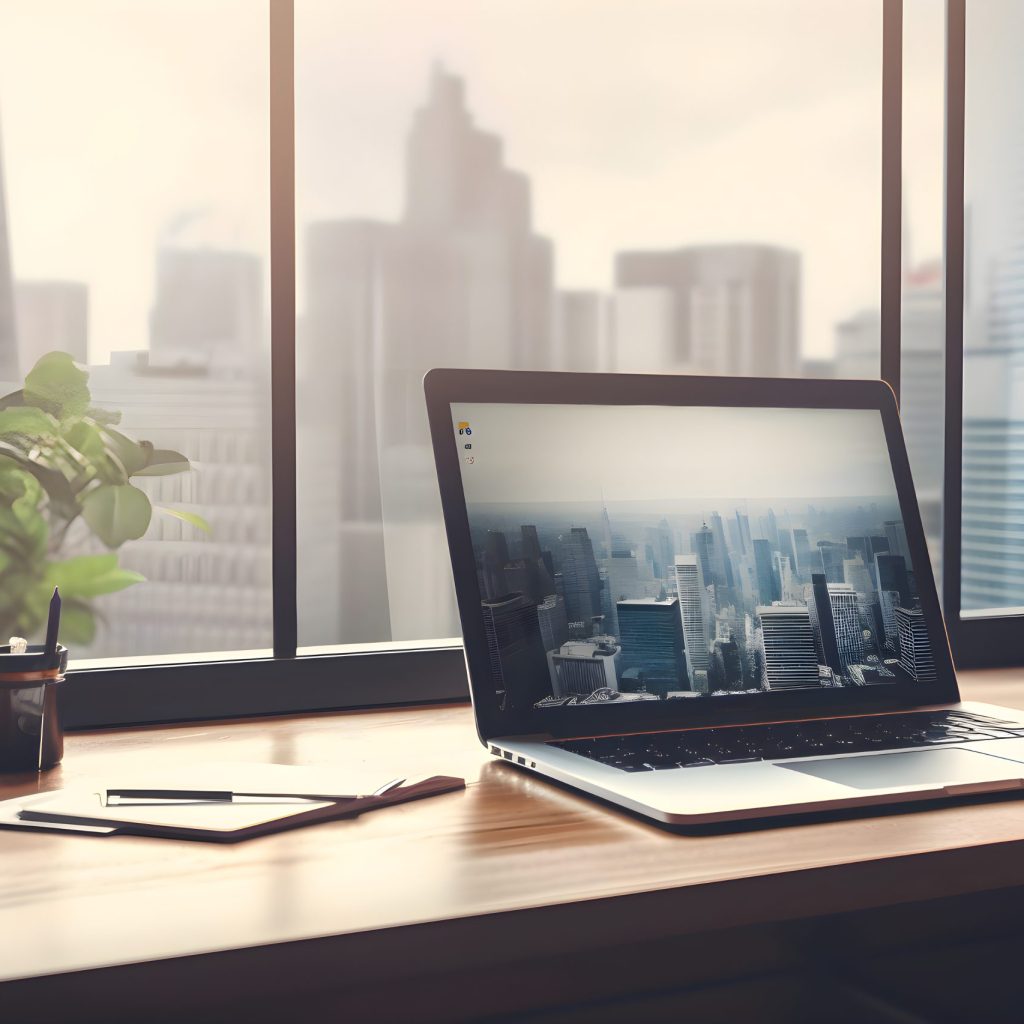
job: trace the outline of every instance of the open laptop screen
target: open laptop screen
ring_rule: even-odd
[[[726,700],[736,694],[759,695],[915,684],[923,689],[936,682],[936,668],[894,480],[881,414],[875,409],[751,408],[664,406],[452,403],[452,429],[458,446],[495,702],[503,710],[624,704],[639,701]]]

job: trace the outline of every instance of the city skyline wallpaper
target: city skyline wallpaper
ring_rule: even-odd
[[[935,668],[879,415],[872,411],[658,407],[459,405],[453,410],[493,687],[499,707],[511,710],[932,682]]]

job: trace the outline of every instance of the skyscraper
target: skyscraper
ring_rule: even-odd
[[[13,278],[3,167],[2,137],[0,137],[0,383],[10,384],[20,381],[20,371],[17,346],[14,298]]]
[[[550,365],[553,280],[552,246],[533,230],[529,179],[506,165],[501,139],[476,125],[466,103],[462,79],[436,67],[425,103],[414,114],[405,152],[403,216],[396,222],[350,219],[312,224],[307,231],[307,291],[298,381],[299,429],[310,434],[311,463],[299,476],[332,476],[322,503],[338,511],[334,532],[339,551],[337,580],[360,578],[359,608],[343,609],[338,622],[374,617],[373,637],[450,635],[452,612],[445,602],[409,604],[398,614],[395,600],[410,563],[425,558],[424,530],[430,534],[429,552],[443,568],[443,535],[436,522],[436,489],[422,389],[423,373],[437,365],[545,368]],[[325,531],[305,528],[311,508],[300,501],[300,535],[322,537]],[[410,529],[390,529],[384,545],[384,520],[392,527],[399,514]],[[325,458],[323,438],[332,445]]]
[[[691,685],[694,689],[694,672],[708,670],[709,649],[712,638],[713,621],[703,573],[702,563],[696,554],[675,555],[674,571],[679,610],[687,654],[687,663]]]
[[[903,605],[909,607],[913,601],[906,566],[906,562],[902,556],[893,554],[880,552],[874,556],[874,570],[876,589],[880,591],[897,591],[900,596],[900,600]]]
[[[796,528],[792,531],[795,551],[797,571],[804,580],[810,579],[811,574],[815,572],[823,572],[820,556],[816,549],[812,549],[810,545],[807,530],[802,528]]]
[[[749,516],[737,510],[735,514],[736,521],[742,546],[743,553],[748,555],[752,553],[752,537],[749,522]]]
[[[485,597],[492,598],[502,597],[510,591],[506,578],[505,569],[509,562],[509,553],[507,539],[501,531],[489,530],[486,537],[482,565],[485,589]]]
[[[648,690],[663,695],[671,690],[685,689],[688,679],[685,643],[678,599],[674,597],[666,600],[646,599],[618,601],[617,612],[620,626],[621,656],[620,664],[623,670],[637,669],[643,672]]]
[[[560,595],[551,594],[537,605],[538,618],[543,646],[545,651],[550,651],[559,647],[569,639],[569,632],[564,600]]]
[[[811,599],[807,605],[819,661],[830,668],[838,676],[842,674],[843,668],[838,647],[832,604],[826,579],[823,573],[814,573],[811,577]]]
[[[768,540],[756,539],[753,544],[756,577],[760,604],[768,605],[781,599],[781,583],[776,574],[773,566],[771,545]]]
[[[864,661],[864,638],[859,611],[858,595],[850,585],[829,583],[827,588],[831,605],[840,661],[844,668]]]
[[[674,328],[675,362],[691,365],[698,371],[757,376],[796,376],[799,367],[801,266],[799,252],[766,245],[705,245],[672,250],[619,252],[616,258],[616,284],[620,289],[660,287],[669,290],[675,298]]]
[[[731,589],[734,585],[732,569],[728,554],[724,526],[721,515],[717,512],[713,512],[710,518],[710,525],[714,540],[714,552],[713,571],[720,578],[715,581],[717,586]]]
[[[573,527],[563,548],[561,564],[565,602],[570,628],[574,635],[584,637],[592,636],[595,619],[602,614],[601,593],[601,583],[591,541],[586,528]]]
[[[557,698],[588,695],[601,688],[618,689],[617,665],[621,648],[609,642],[610,638],[596,638],[592,640],[567,642],[557,649],[548,652],[547,657],[553,696]]]
[[[482,609],[492,677],[501,706],[519,710],[528,708],[547,695],[549,674],[536,607],[520,594],[509,594],[495,600],[482,601]]]
[[[921,609],[917,608],[912,609],[897,607],[894,611],[899,638],[899,656],[900,666],[918,682],[933,682],[936,678],[936,671],[927,628]]]
[[[761,686],[773,690],[819,687],[818,659],[807,607],[775,605],[757,607],[760,623],[761,649],[763,661]]]

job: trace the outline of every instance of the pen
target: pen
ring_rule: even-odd
[[[44,653],[48,656],[56,655],[61,609],[61,601],[59,589],[55,586],[49,607]]]
[[[122,789],[108,788],[104,795],[104,803],[110,805],[112,801],[119,803],[123,801],[137,801],[230,802],[237,797],[260,798],[296,798],[316,800],[329,800],[364,799],[368,797],[378,797],[403,784],[407,779],[399,778],[390,781],[373,792],[364,796],[354,795],[322,794],[306,792],[261,792],[218,790],[164,789]]]

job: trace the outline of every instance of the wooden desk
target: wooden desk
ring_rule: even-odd
[[[774,946],[761,929],[840,914],[996,891],[1000,903],[1024,883],[1024,805],[1018,799],[693,838],[673,834],[487,758],[474,735],[469,707],[448,706],[72,734],[63,766],[40,777],[6,777],[0,798],[70,785],[78,779],[144,763],[222,760],[357,764],[380,775],[453,774],[467,778],[467,791],[232,846],[121,837],[106,839],[0,831],[0,1019],[161,1019],[200,1019],[199,1007],[221,1020],[244,993],[247,1021],[279,1019],[304,999],[306,1009],[347,1007],[348,1019],[454,1019],[537,1008],[555,989],[616,996],[637,983],[658,986],[667,949],[684,979],[690,969],[727,976],[731,954],[766,970],[785,961],[785,936]],[[1024,707],[1024,672],[963,673],[964,697]],[[611,950],[633,950],[629,983],[607,958]],[[899,915],[885,926],[895,942]],[[445,983],[460,978],[457,1001]]]

